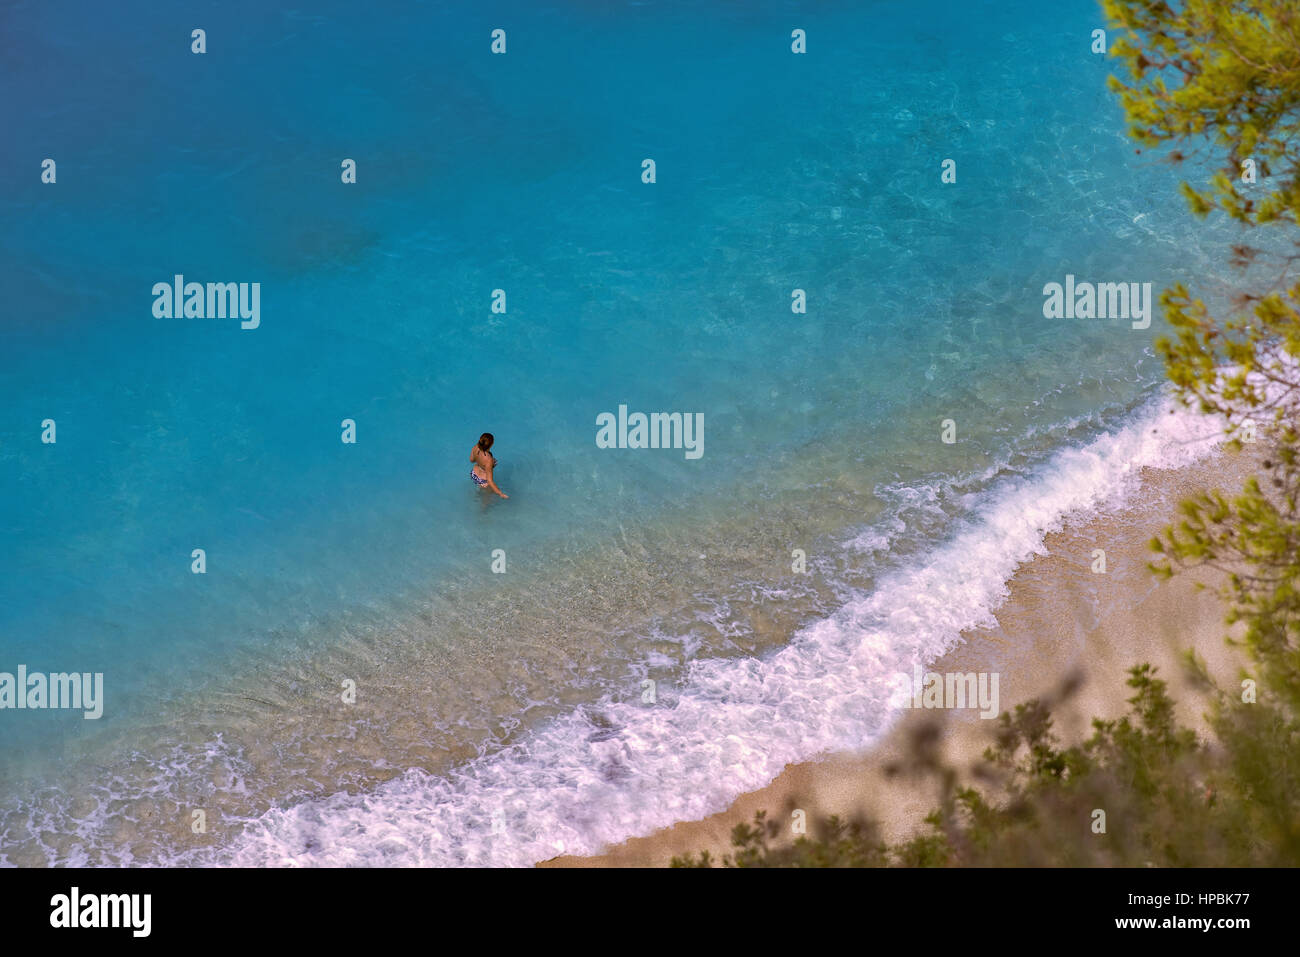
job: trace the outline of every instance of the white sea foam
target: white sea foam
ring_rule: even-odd
[[[1222,436],[1215,423],[1161,400],[1145,407],[1118,430],[1080,447],[1061,450],[1030,475],[1002,480],[967,503],[970,509],[939,547],[884,576],[870,593],[856,597],[835,614],[800,630],[789,644],[765,658],[694,661],[679,689],[662,689],[657,704],[604,701],[548,722],[503,751],[485,755],[445,778],[412,771],[365,794],[343,794],[275,809],[249,821],[233,843],[194,862],[252,865],[469,865],[526,866],[561,853],[592,853],[609,843],[722,810],[739,794],[768,784],[785,766],[829,750],[861,748],[879,737],[892,722],[890,676],[936,658],[957,643],[963,630],[990,623],[1016,567],[1044,550],[1044,536],[1074,517],[1122,504],[1142,469],[1185,467],[1213,451]],[[858,547],[878,544],[868,532]]]

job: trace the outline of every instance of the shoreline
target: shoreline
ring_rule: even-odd
[[[288,763],[270,739],[249,750],[224,740],[207,753],[199,790],[213,818],[239,819],[240,830],[211,829],[209,838],[191,838],[183,820],[159,821],[155,803],[108,792],[98,804],[56,793],[52,815],[34,816],[21,806],[13,833],[36,837],[31,825],[58,815],[82,819],[55,846],[60,861],[89,857],[76,841],[86,823],[113,828],[103,852],[131,864],[156,859],[160,847],[173,862],[281,864],[304,855],[338,864],[389,863],[395,855],[437,865],[531,866],[558,853],[588,853],[673,830],[700,817],[721,824],[714,835],[630,863],[666,863],[671,856],[707,847],[725,853],[732,825],[780,799],[811,810],[849,808],[889,740],[899,712],[890,710],[876,680],[945,652],[930,669],[995,673],[1024,680],[1035,671],[1018,667],[1032,656],[1054,657],[1006,628],[976,629],[1017,604],[1005,595],[1033,578],[1050,550],[1089,601],[1075,602],[1089,619],[1103,582],[1152,583],[1144,568],[1146,535],[1123,528],[1142,500],[1142,475],[1178,490],[1190,485],[1202,459],[1182,454],[1204,441],[1192,418],[1167,419],[1157,404],[1145,402],[1108,432],[1060,447],[1032,468],[1006,461],[987,470],[964,514],[954,504],[968,489],[916,484],[946,502],[943,521],[927,516],[937,548],[913,548],[873,575],[866,555],[895,547],[888,521],[880,521],[819,557],[833,572],[806,579],[786,574],[782,550],[797,540],[802,509],[762,512],[761,533],[716,537],[708,553],[712,565],[734,579],[738,569],[770,570],[771,555],[781,555],[782,591],[773,600],[740,601],[720,620],[715,603],[704,603],[707,623],[749,622],[739,654],[720,657],[692,645],[692,678],[666,708],[645,708],[637,698],[614,697],[549,718],[537,728],[520,726],[506,747],[467,761],[454,776],[402,760],[407,772],[389,777],[354,747],[382,736],[377,723],[330,760],[354,775],[342,789],[247,814],[234,813],[269,775],[311,765],[312,753],[299,749]],[[883,779],[871,786],[873,812],[901,834],[930,809],[930,797]],[[1066,548],[1078,525],[1110,516],[1118,525],[1100,534],[1111,554],[1108,576],[1086,573],[1097,533]],[[853,599],[797,624],[830,581],[841,586],[857,578],[869,587],[849,589]],[[387,726],[428,744],[428,734],[412,706]],[[305,699],[301,685],[260,702],[291,717]],[[167,796],[192,802],[191,778],[175,774],[162,782]],[[950,736],[990,729],[969,712],[952,715]],[[1003,680],[997,712],[1030,692]],[[639,651],[687,651],[682,642],[637,641]],[[371,692],[365,716],[379,719],[392,712]],[[737,804],[739,795],[753,806],[731,820],[713,813]],[[1172,507],[1157,496],[1148,509],[1162,526]],[[1047,584],[1039,604],[1058,595],[1059,577],[1039,575]],[[1052,660],[1036,672],[1059,677],[1059,661]],[[85,815],[105,806],[113,813],[85,823]],[[33,843],[30,850],[51,863],[47,846]],[[1137,544],[1134,557],[1123,559],[1124,540]],[[876,752],[841,754],[861,742]],[[642,555],[640,562],[653,570],[657,556]],[[503,820],[509,839],[496,837]]]
[[[1204,734],[1203,697],[1189,685],[1181,659],[1182,648],[1194,648],[1219,684],[1233,680],[1245,661],[1240,652],[1227,647],[1226,607],[1215,591],[1223,576],[1211,570],[1182,571],[1166,583],[1147,570],[1149,540],[1175,518],[1177,502],[1199,490],[1215,487],[1234,493],[1254,466],[1250,454],[1216,451],[1201,462],[1173,470],[1142,468],[1139,488],[1122,507],[1085,515],[1046,537],[1046,552],[1022,564],[1007,583],[1008,597],[994,612],[997,624],[963,631],[963,642],[926,666],[926,671],[1000,674],[999,712],[1031,699],[1056,697],[1074,677],[1079,681],[1070,696],[1053,707],[1054,732],[1065,745],[1087,738],[1092,717],[1115,718],[1127,712],[1127,668],[1146,660],[1169,685],[1179,721]],[[767,810],[769,820],[785,821],[794,809],[849,818],[862,813],[878,822],[884,840],[894,843],[926,830],[923,819],[937,804],[937,795],[892,770],[906,759],[918,734],[938,722],[940,748],[945,760],[966,774],[989,743],[997,722],[981,720],[976,708],[961,710],[905,710],[883,736],[860,751],[828,753],[789,765],[767,786],[742,794],[725,810],[700,820],[681,821],[651,834],[634,837],[591,856],[559,856],[537,863],[537,867],[639,867],[668,865],[672,857],[708,850],[717,863],[730,849],[730,833],[737,824],[750,824],[756,811]],[[1106,573],[1094,572],[1094,549],[1105,550]],[[792,839],[785,827],[775,845]]]

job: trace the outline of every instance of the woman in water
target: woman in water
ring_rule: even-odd
[[[494,436],[490,433],[483,433],[471,451],[470,460],[473,464],[470,475],[475,484],[480,488],[487,488],[505,500],[509,497],[498,488],[493,479],[493,473],[496,463],[496,457],[489,451],[494,441]]]

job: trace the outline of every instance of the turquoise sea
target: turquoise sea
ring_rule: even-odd
[[[575,2],[52,4],[26,0],[0,12],[0,670],[103,673],[105,715],[91,722],[75,711],[0,710],[0,864],[529,864],[719,810],[796,759],[869,742],[890,721],[888,676],[941,653],[999,602],[1006,579],[1056,522],[1114,500],[1138,466],[1181,463],[1191,448],[1164,413],[1154,335],[1120,319],[1045,319],[1043,285],[1057,281],[1225,284],[1220,232],[1196,227],[1176,191],[1178,172],[1135,152],[1104,79],[1116,65],[1089,49],[1102,17],[1095,2]],[[705,450],[597,448],[597,417],[619,409],[703,415]],[[154,316],[153,286],[185,280],[260,284],[260,321]],[[469,482],[469,448],[491,430],[507,501],[486,498]]]

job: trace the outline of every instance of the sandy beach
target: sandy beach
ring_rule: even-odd
[[[1048,553],[1023,564],[1008,584],[1009,597],[996,612],[997,626],[965,632],[963,643],[929,666],[929,671],[998,673],[1001,711],[1031,699],[1054,697],[1073,676],[1081,683],[1055,711],[1057,737],[1069,744],[1088,737],[1091,717],[1113,718],[1127,712],[1126,670],[1136,663],[1151,662],[1168,683],[1183,724],[1204,731],[1204,700],[1189,683],[1182,662],[1182,651],[1193,647],[1220,684],[1235,683],[1244,659],[1226,644],[1225,606],[1214,591],[1221,577],[1213,571],[1184,572],[1164,583],[1148,570],[1150,539],[1175,517],[1178,501],[1197,490],[1216,487],[1234,493],[1252,467],[1251,454],[1221,453],[1182,470],[1143,470],[1140,488],[1121,509],[1089,515],[1046,537]],[[879,823],[885,839],[894,843],[924,829],[923,818],[937,804],[933,784],[921,788],[914,779],[888,771],[906,755],[918,729],[939,721],[945,761],[967,772],[989,744],[995,721],[980,719],[976,710],[907,710],[887,734],[858,753],[837,753],[789,766],[768,786],[741,796],[724,812],[632,839],[592,857],[556,857],[537,866],[592,867],[666,866],[674,856],[707,849],[718,859],[730,850],[730,830],[764,809],[772,819],[788,821],[793,809],[850,816],[864,813]],[[1094,571],[1096,548],[1105,550],[1105,573]]]

